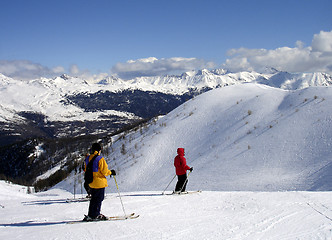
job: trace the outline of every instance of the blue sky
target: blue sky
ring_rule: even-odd
[[[188,71],[192,69],[223,67],[233,71],[246,70],[262,70],[265,63],[271,67],[289,71],[319,71],[332,72],[332,0],[215,0],[107,0],[59,0],[55,1],[37,0],[0,0],[0,28],[2,33],[0,39],[0,72],[13,77],[36,77],[40,75],[56,75],[64,72],[76,75],[100,77],[111,74],[126,78],[145,75],[154,75]]]

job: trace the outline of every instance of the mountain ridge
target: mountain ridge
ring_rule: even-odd
[[[23,81],[15,80],[0,73],[0,93],[3,97],[0,103],[0,121],[5,122],[9,119],[13,120],[20,119],[14,112],[25,111],[34,112],[44,114],[46,118],[50,118],[54,120],[65,121],[78,120],[76,118],[96,120],[101,116],[99,114],[88,112],[67,100],[73,96],[93,94],[99,92],[110,92],[119,93],[125,91],[130,91],[138,90],[148,92],[159,92],[170,95],[181,95],[192,92],[193,93],[240,83],[252,82],[289,90],[301,89],[312,86],[328,86],[332,84],[332,76],[324,73],[298,73],[276,72],[272,74],[265,74],[254,72],[246,72],[230,73],[222,69],[209,70],[205,69],[197,71],[190,71],[178,76],[139,77],[131,80],[124,80],[111,76],[95,83],[90,83],[83,79],[66,75],[50,79],[44,78],[27,81]],[[129,114],[124,112],[117,114],[124,115]]]

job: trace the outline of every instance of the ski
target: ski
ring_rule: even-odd
[[[121,216],[114,216],[108,217],[108,220],[120,220],[133,219],[137,218],[141,215],[135,215],[135,213],[132,213],[127,215]]]
[[[67,198],[66,201],[67,203],[78,202],[86,202],[91,200],[91,197],[83,197],[79,198]],[[104,199],[107,199],[107,196],[105,196]]]
[[[192,194],[199,193],[203,192],[200,190],[196,190],[198,191],[193,191],[179,192],[174,192],[166,194],[163,195],[183,195]]]
[[[137,218],[141,215],[136,215],[135,213],[131,213],[131,214],[115,216],[107,217],[107,219],[105,220],[94,220],[90,221],[76,220],[67,222],[67,224],[85,223],[93,222],[97,222],[114,221],[120,220],[135,219]]]
[[[200,190],[196,190],[198,191],[190,191],[182,192],[174,195],[181,195],[192,194],[199,193],[203,192]]]
[[[67,199],[66,201],[67,203],[78,202],[85,202],[90,201],[91,198],[78,198],[74,199]]]

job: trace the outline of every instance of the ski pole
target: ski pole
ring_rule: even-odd
[[[125,217],[126,215],[125,208],[124,207],[120,193],[119,189],[115,176],[113,176],[117,189],[120,200]]]
[[[74,199],[76,199],[76,178],[74,178]]]
[[[81,180],[80,184],[81,182],[81,198],[83,198],[83,185]]]
[[[162,193],[163,196],[164,194],[164,193],[169,186],[172,182],[176,176],[176,173],[174,176],[167,186]]]
[[[180,191],[181,193],[184,187],[188,181],[189,176],[191,172],[191,170],[188,174],[188,175]]]

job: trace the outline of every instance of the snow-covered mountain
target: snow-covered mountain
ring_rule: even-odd
[[[0,92],[1,96],[0,107],[0,122],[7,122],[23,119],[18,113],[25,111],[43,114],[47,120],[52,121],[98,120],[105,115],[111,115],[132,118],[134,117],[132,113],[124,111],[108,110],[89,112],[72,102],[68,100],[68,96],[83,95],[93,94],[100,91],[119,92],[126,90],[137,90],[159,92],[167,94],[180,95],[193,90],[199,91],[203,89],[210,89],[247,82],[254,82],[291,90],[305,88],[311,86],[328,86],[332,84],[332,76],[322,73],[308,73],[294,74],[283,72],[279,72],[271,74],[263,74],[255,72],[247,72],[229,73],[222,69],[211,70],[205,70],[187,72],[179,76],[169,76],[141,77],[125,81],[111,76],[96,83],[89,83],[83,79],[72,77],[65,75],[52,79],[43,78],[29,81],[23,81],[15,80],[0,74]]]
[[[254,72],[242,72],[232,73],[222,69],[209,70],[203,69],[204,70],[186,72],[179,76],[167,76],[145,77],[140,77],[126,81],[127,87],[136,88],[145,90],[158,91],[174,94],[181,94],[190,90],[191,89],[216,88],[240,83],[251,82],[259,83],[284,89],[292,90],[305,88],[311,86],[328,86],[332,84],[332,76],[325,73],[291,73],[276,71],[267,74]],[[115,87],[118,83],[113,81],[110,86]],[[123,85],[123,80],[118,79],[119,83]]]
[[[95,135],[102,137],[108,136],[129,124],[158,115],[164,115],[194,96],[209,89],[226,87],[232,85],[241,85],[245,83],[257,83],[275,86],[286,89],[299,89],[309,86],[328,86],[331,82],[331,76],[320,73],[294,74],[272,71],[268,74],[263,74],[252,72],[228,73],[223,69],[210,71],[206,70],[188,72],[178,76],[173,76],[138,78],[126,81],[116,78],[110,77],[98,83],[89,83],[82,79],[65,75],[52,79],[45,78],[28,81],[19,81],[0,75],[0,90],[1,97],[0,106],[0,145],[2,146],[33,138],[46,138],[73,137]],[[18,173],[28,173],[35,164],[31,164],[30,153],[13,154],[11,150],[4,147],[5,151],[1,152],[2,159],[10,157],[10,161],[6,161],[7,168],[2,167],[0,173],[8,173],[8,168],[21,166],[22,160],[26,169],[17,169],[11,172],[16,174],[12,178],[25,177]],[[16,150],[21,148],[32,149],[31,141],[11,147]],[[46,155],[53,166],[58,161]],[[77,157],[70,156],[74,159],[67,158],[67,162],[76,161]],[[49,149],[57,149],[57,146],[48,145]],[[65,140],[73,144],[78,140],[72,141]],[[66,148],[75,148],[75,145],[71,145]],[[32,143],[41,144],[38,140]],[[44,159],[36,159],[43,163]],[[50,151],[55,154],[56,150]]]
[[[236,84],[248,82],[253,82],[286,89],[292,90],[305,88],[311,86],[328,86],[332,84],[332,76],[324,73],[291,73],[275,71],[272,73],[266,74],[254,72],[242,72],[232,73],[222,69],[209,70],[203,69],[204,70],[186,72],[179,76],[167,76],[145,77],[139,77],[131,80],[125,81],[118,79],[115,81],[109,81],[109,87],[118,89],[118,85],[145,90],[155,91],[159,91],[172,94],[182,94],[192,89],[216,88]]]
[[[181,96],[170,94],[152,92],[132,89],[123,85],[121,80],[117,80],[116,84],[106,83],[90,84],[80,78],[70,77],[66,75],[52,79],[48,79],[44,78],[30,81],[18,81],[0,74],[0,92],[1,96],[0,105],[0,145],[10,144],[22,140],[33,137],[71,137],[89,134],[113,133],[124,126],[146,118],[150,118],[156,115],[167,113],[191,97],[190,93]]]
[[[244,83],[215,89],[197,96],[176,108],[165,116],[153,119],[150,123],[113,137],[112,141],[105,143],[103,152],[110,168],[117,170],[116,180],[122,195],[119,199],[114,179],[108,178],[107,194],[102,206],[102,212],[106,215],[122,215],[124,211],[137,213],[141,216],[135,220],[78,224],[66,224],[74,220],[82,219],[88,208],[88,202],[67,202],[69,198],[85,196],[82,184],[83,173],[74,170],[69,177],[48,191],[35,194],[25,194],[27,188],[8,184],[0,180],[0,239],[11,239],[21,235],[25,239],[52,239],[57,232],[56,239],[77,239],[89,237],[93,239],[108,239],[111,233],[112,239],[176,239],[185,238],[196,239],[330,239],[332,212],[331,198],[332,182],[332,127],[332,87],[312,87],[295,90],[287,90],[256,83]],[[202,189],[202,193],[183,195],[161,195],[175,174],[173,162],[178,147],[185,147],[188,166],[193,166],[194,170],[189,177],[188,190]],[[165,190],[168,194],[174,189],[175,181]],[[36,155],[44,148],[42,144],[36,148]],[[53,168],[61,169],[61,162]]]
[[[330,86],[332,82],[332,78],[329,74],[321,73],[304,73],[292,74],[285,72],[277,72],[279,73],[275,74],[268,79],[267,82],[263,81],[259,82],[264,84],[266,83],[267,85],[279,88],[286,89],[290,90],[301,89],[313,86]]]
[[[228,190],[259,191],[311,190],[332,191],[332,132],[331,128],[332,118],[332,87],[313,87],[300,90],[284,90],[254,83],[246,83],[213,90],[200,95],[180,106],[165,116],[145,127],[118,137],[110,148],[107,158],[110,166],[118,171],[122,187],[124,191],[160,190],[167,185],[174,175],[173,161],[178,147],[185,147],[188,164],[195,169],[190,177],[189,189],[194,189],[221,191]],[[69,178],[67,183],[63,182],[58,186],[72,191],[73,187],[66,184],[74,182],[73,178]]]

